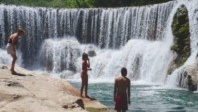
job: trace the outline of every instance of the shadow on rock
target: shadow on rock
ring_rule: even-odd
[[[26,74],[18,73],[16,72],[11,75],[22,76],[26,76]]]

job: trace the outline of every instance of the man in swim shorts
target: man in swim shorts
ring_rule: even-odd
[[[118,112],[126,112],[127,109],[128,111],[128,104],[130,104],[130,79],[126,77],[127,75],[127,69],[123,67],[121,70],[121,75],[117,77],[116,77],[114,85],[114,94],[115,110]]]
[[[8,43],[6,49],[7,49],[7,53],[11,55],[13,59],[11,69],[10,70],[12,74],[16,74],[15,70],[14,69],[15,63],[17,59],[16,52],[16,47],[17,41],[18,41],[20,36],[22,36],[25,32],[23,29],[19,28],[16,33],[11,34],[8,40]]]

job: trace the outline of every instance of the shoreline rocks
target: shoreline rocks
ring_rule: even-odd
[[[17,75],[12,75],[9,70],[10,68],[9,66],[3,65],[0,64],[0,111],[11,112],[83,112],[90,111],[92,108],[98,112],[107,112],[108,108],[96,100],[92,100],[85,98],[80,98],[80,92],[70,84],[64,80],[60,79],[56,79],[29,71],[20,67],[16,67],[16,72],[21,73]],[[3,67],[4,69],[1,68]]]

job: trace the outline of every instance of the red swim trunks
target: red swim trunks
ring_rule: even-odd
[[[115,110],[128,110],[127,98],[127,94],[125,93],[118,93],[115,98]]]

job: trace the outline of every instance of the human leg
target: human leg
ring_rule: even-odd
[[[80,94],[81,97],[83,97],[83,93],[84,85],[81,85]]]
[[[88,85],[86,83],[85,88],[85,97],[88,98],[90,97],[87,95],[87,93]]]
[[[85,86],[83,77],[81,75],[81,82],[83,83],[81,83],[80,96],[83,97],[83,92],[84,86]]]
[[[11,54],[11,55],[13,59],[10,71],[12,72],[12,74],[16,73],[14,69],[17,58],[16,54]]]
[[[88,75],[86,75],[85,78],[84,82],[85,80],[85,97],[88,98],[89,98],[89,97],[87,93],[88,89]]]

